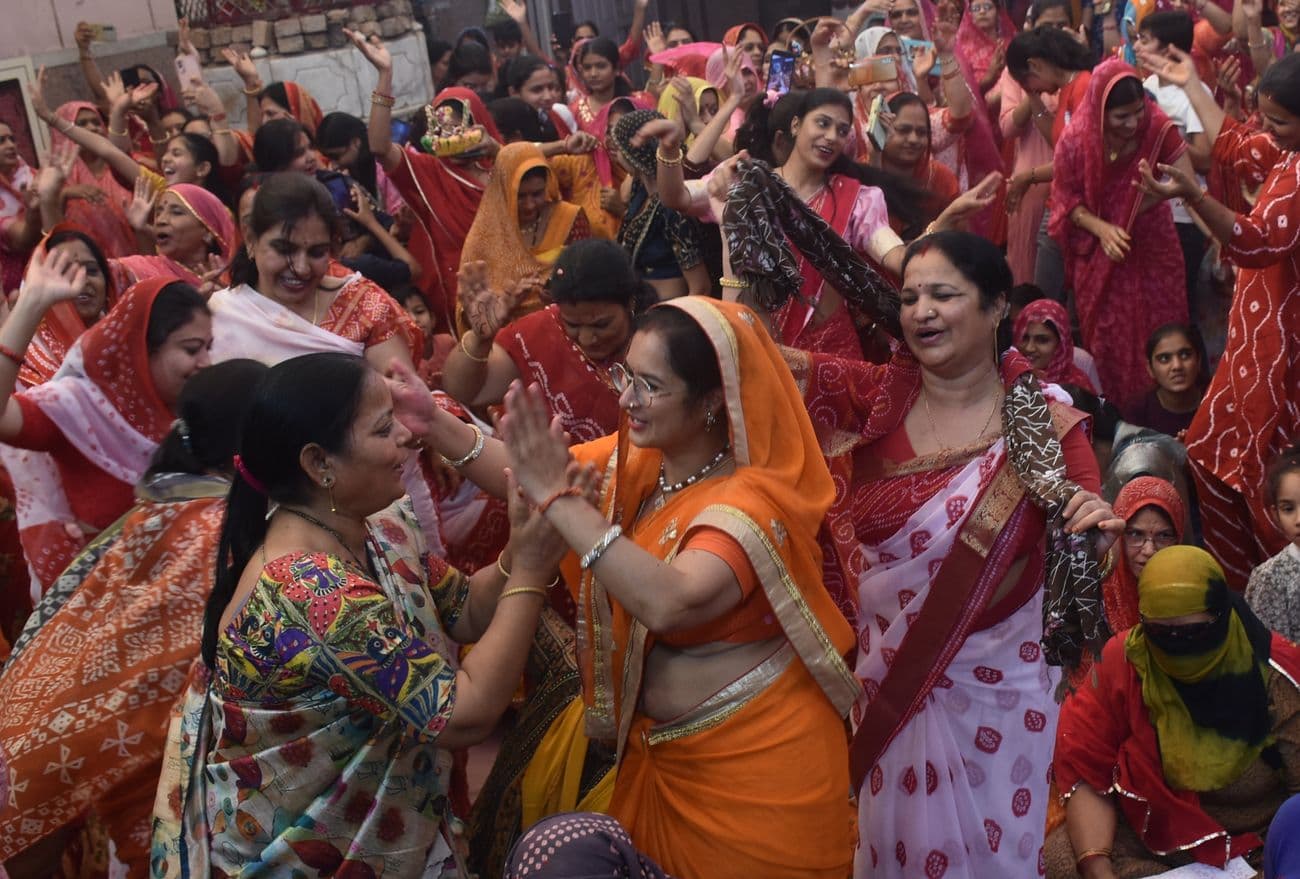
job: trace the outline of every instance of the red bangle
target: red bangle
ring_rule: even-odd
[[[0,343],[0,354],[12,361],[17,365],[21,366],[24,361],[24,357],[7,346]]]
[[[227,115],[224,111],[220,113],[209,115],[209,121],[214,122],[219,122],[227,120]]]
[[[549,497],[538,506],[538,512],[544,515],[552,504],[565,497],[577,497],[582,495],[583,491],[575,485],[555,493]]]

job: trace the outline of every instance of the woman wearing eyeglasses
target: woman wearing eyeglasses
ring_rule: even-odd
[[[1103,597],[1105,617],[1112,634],[1126,630],[1139,623],[1137,582],[1146,564],[1155,553],[1170,546],[1182,543],[1186,518],[1185,507],[1177,490],[1169,481],[1153,476],[1140,476],[1125,484],[1113,504],[1114,513],[1126,522],[1123,538],[1112,547],[1108,562],[1112,569],[1103,582]]]
[[[502,492],[507,464],[530,501],[542,509],[573,550],[564,567],[565,579],[578,604],[579,656],[587,735],[616,747],[621,756],[608,812],[626,827],[635,845],[673,876],[720,879],[794,875],[844,879],[854,858],[845,718],[861,688],[844,658],[855,637],[823,585],[818,533],[835,492],[804,404],[782,355],[754,313],[740,304],[682,296],[651,308],[640,320],[623,363],[611,369],[624,417],[617,434],[568,449],[538,387],[508,392],[501,427],[506,444],[483,440],[467,426],[437,417],[423,439],[460,463],[465,477]],[[581,464],[603,476],[599,505],[576,498],[570,484]]]
[[[1281,804],[1300,784],[1300,650],[1260,622],[1241,597],[1228,588],[1222,568],[1207,552],[1192,546],[1170,546],[1149,557],[1138,580],[1138,623],[1110,638],[1093,672],[1061,707],[1054,762],[1055,779],[1066,801],[1066,825],[1048,836],[1044,857],[1048,879],[1152,876],[1194,861],[1221,869],[1230,858],[1242,856],[1258,868],[1264,834]]]

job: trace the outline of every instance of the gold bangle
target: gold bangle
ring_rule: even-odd
[[[472,335],[472,331],[467,331],[461,336],[459,344],[462,351],[468,358],[475,362],[481,363],[485,363],[489,361],[490,355],[482,357],[478,357],[471,353],[466,345],[465,340],[466,336]]]
[[[55,123],[61,122],[65,123],[61,126],[56,124],[56,128],[65,134],[73,129],[72,128],[76,125],[70,120],[62,120],[58,117],[55,117]]]
[[[456,470],[475,461],[482,453],[485,446],[485,436],[483,432],[476,424],[470,423],[471,428],[475,436],[474,442],[471,448],[463,457],[453,460],[444,455],[440,456],[443,463]]]
[[[536,586],[527,586],[523,587],[516,587],[503,591],[498,597],[498,601],[507,597],[520,594],[535,594],[545,598],[547,595],[547,588]]]
[[[258,96],[263,91],[264,87],[260,82],[258,86],[252,89],[245,88],[241,90],[245,96],[252,97]]]
[[[1103,857],[1109,860],[1111,856],[1111,849],[1107,847],[1095,848],[1086,850],[1075,859],[1076,870],[1080,869],[1084,861],[1096,857]]]
[[[750,285],[742,280],[724,277],[720,277],[719,280],[720,285],[725,288],[734,289],[745,289]]]
[[[496,561],[496,567],[505,579],[509,579],[511,575],[509,571],[504,566],[501,560],[501,556],[499,555]]]
[[[664,154],[662,146],[656,149],[655,157],[659,164],[671,167],[682,165],[684,160],[684,154],[680,147],[676,158],[670,158]]]
[[[111,125],[108,129],[108,134],[112,137],[129,137],[129,132],[124,129],[120,131],[117,131],[111,128]]]
[[[383,106],[391,109],[395,104],[396,100],[394,96],[382,93],[376,90],[373,90],[370,99],[372,104]]]
[[[171,138],[165,135],[161,138],[156,139],[150,134],[149,139],[151,143],[156,146],[166,144]]]

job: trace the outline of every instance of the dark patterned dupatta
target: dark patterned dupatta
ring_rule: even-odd
[[[1045,395],[1026,360],[1014,351],[1002,357],[1002,374],[1007,390],[1002,412],[1005,453],[986,444],[925,457],[896,466],[856,453],[900,426],[920,390],[920,369],[910,354],[902,350],[884,367],[787,350],[786,355],[804,394],[837,485],[837,499],[826,522],[844,581],[855,587],[873,567],[858,540],[851,508],[856,483],[937,471],[979,472],[968,501],[953,510],[951,549],[929,576],[929,594],[920,612],[908,617],[905,637],[883,657],[887,673],[865,682],[866,699],[853,714],[858,730],[851,753],[853,776],[858,783],[897,734],[919,710],[989,606],[1027,535],[1047,519],[1043,650],[1049,664],[1075,665],[1083,645],[1102,639],[1098,572],[1090,551],[1090,537],[1065,535],[1058,512],[1079,487],[1067,479],[1059,438],[1082,421],[1082,414]],[[879,634],[871,619],[858,620],[860,650],[868,654]]]

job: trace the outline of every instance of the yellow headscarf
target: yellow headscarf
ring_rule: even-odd
[[[1179,545],[1159,551],[1147,562],[1138,581],[1139,611],[1143,622],[1133,628],[1125,641],[1125,653],[1141,680],[1143,699],[1156,732],[1166,781],[1176,790],[1211,791],[1235,781],[1272,741],[1267,695],[1269,632],[1229,591],[1222,568],[1207,552],[1196,547]],[[1199,652],[1169,651],[1156,645],[1162,638],[1154,633],[1159,621],[1203,612],[1227,618],[1222,637],[1210,640]]]
[[[665,88],[659,99],[657,110],[666,118],[676,120],[680,119],[681,113],[676,90],[670,86]],[[693,77],[687,77],[692,93],[697,113],[699,113],[704,93],[711,90],[717,92],[717,88],[704,79]],[[687,132],[687,144],[692,143],[695,137],[693,133]]]

